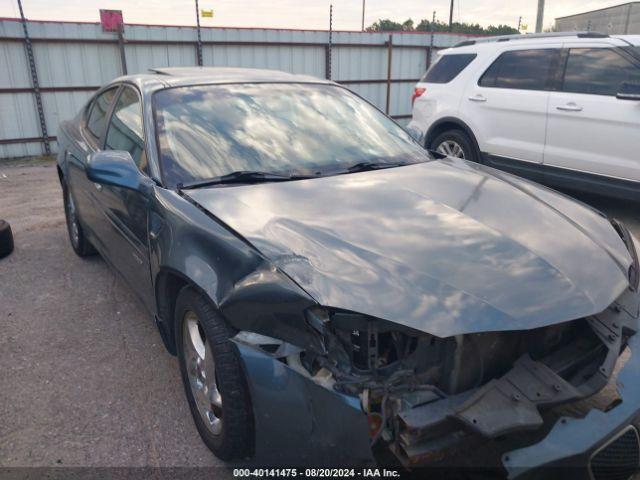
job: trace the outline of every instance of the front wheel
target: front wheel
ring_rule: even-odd
[[[176,340],[181,374],[190,410],[200,436],[209,449],[219,458],[226,461],[241,458],[250,454],[253,443],[253,419],[249,393],[237,348],[230,340],[233,333],[208,300],[190,287],[184,287],[177,298],[175,314]]]
[[[446,156],[464,159],[469,161],[478,162],[478,156],[474,147],[471,139],[464,131],[453,129],[444,132],[438,135],[430,144],[431,149]]]

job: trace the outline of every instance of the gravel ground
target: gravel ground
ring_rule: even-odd
[[[156,327],[137,299],[99,257],[82,260],[70,249],[64,218],[62,196],[54,164],[0,166],[0,216],[11,224],[16,246],[14,253],[0,261],[0,319],[3,328],[0,344],[0,467],[41,466],[142,467],[171,466],[218,467],[222,465],[201,442],[190,415],[180,381],[178,361],[166,352]]]
[[[230,472],[209,452],[199,438],[191,419],[181,386],[177,360],[165,352],[156,328],[137,300],[98,256],[85,261],[77,257],[70,248],[65,227],[61,193],[53,162],[47,161],[0,164],[0,217],[9,221],[15,234],[16,251],[0,262],[0,320],[4,329],[0,338],[0,467],[39,467],[64,466],[87,467],[216,467],[217,476],[229,476]],[[622,220],[640,237],[640,214],[637,206],[595,197],[581,196],[583,200]]]

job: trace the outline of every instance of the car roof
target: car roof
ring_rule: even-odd
[[[548,32],[550,33],[532,34],[522,34],[498,36],[468,40],[460,43],[442,52],[443,54],[464,53],[473,53],[483,51],[492,51],[506,49],[515,46],[540,46],[541,48],[549,44],[553,44],[568,40],[590,42],[597,40],[609,40],[613,44],[619,46],[623,46],[629,43],[636,45],[640,42],[640,36],[634,35],[618,35],[612,36],[595,32]]]
[[[112,83],[124,82],[135,83],[143,92],[151,92],[159,89],[183,86],[214,84],[243,83],[313,83],[334,84],[334,82],[307,75],[294,74],[277,70],[221,67],[161,67],[149,69],[149,73],[123,76],[116,79]]]
[[[617,35],[614,37],[622,39],[627,41],[635,46],[640,46],[640,35]]]

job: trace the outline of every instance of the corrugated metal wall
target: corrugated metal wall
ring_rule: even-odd
[[[612,34],[640,34],[640,2],[629,3],[559,18],[555,19],[556,31],[584,31],[588,30],[603,33]]]
[[[202,28],[203,65],[249,67],[276,69],[326,78],[329,69],[333,80],[344,83],[383,110],[387,108],[388,33],[334,32],[329,65],[328,32],[266,29]],[[28,21],[28,27],[32,42],[43,102],[43,107],[52,150],[56,151],[55,137],[59,122],[75,115],[95,89],[123,73],[116,35],[102,32],[99,24]],[[22,30],[20,22],[12,20],[0,20],[0,158],[43,154],[43,145]],[[196,29],[192,27],[125,25],[126,66],[128,73],[141,73],[153,67],[196,65]],[[403,124],[410,116],[410,99],[413,85],[426,69],[430,34],[398,33],[392,36],[391,71],[388,112]],[[435,34],[434,48],[448,47],[467,38],[459,35]]]

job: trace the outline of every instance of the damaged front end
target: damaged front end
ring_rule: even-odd
[[[405,467],[430,465],[438,461],[453,447],[467,440],[508,439],[504,446],[517,445],[520,432],[549,431],[547,412],[558,405],[574,402],[594,395],[607,384],[620,354],[637,328],[640,306],[637,292],[628,289],[608,310],[594,316],[532,330],[478,333],[441,338],[386,321],[350,312],[316,307],[306,310],[306,323],[316,339],[304,349],[272,338],[241,331],[235,338],[247,365],[249,377],[260,376],[258,391],[253,386],[254,404],[264,401],[280,402],[281,413],[299,424],[294,427],[305,431],[310,445],[315,445],[315,454],[322,452],[321,463],[359,464],[368,462],[372,447],[386,447]],[[255,355],[270,359],[269,375],[265,375],[264,364],[256,360]],[[276,411],[255,420],[273,422]],[[277,391],[292,395],[300,401],[281,395],[277,401]],[[342,458],[335,457],[335,451],[341,451]],[[275,423],[270,428],[283,428]]]

